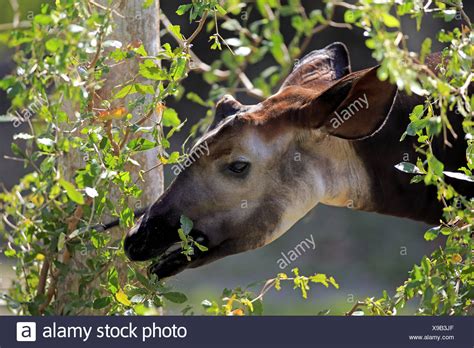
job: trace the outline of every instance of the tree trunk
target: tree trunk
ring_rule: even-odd
[[[150,56],[156,56],[160,47],[160,5],[159,0],[155,0],[149,8],[143,9],[144,0],[123,0],[111,3],[114,10],[114,31],[106,40],[119,40],[124,47],[129,44],[134,44],[141,42]],[[145,182],[138,180],[137,184],[143,191],[139,201],[135,202],[129,202],[131,207],[137,208],[144,207],[154,202],[163,193],[163,171],[161,166],[157,167],[158,159],[158,148],[141,152],[133,157],[139,162],[140,167],[131,165],[127,169],[134,179],[138,178],[139,171],[154,168],[148,172],[144,178]],[[80,270],[83,266],[83,255],[71,255],[69,261],[70,269],[69,274],[64,281],[57,285],[55,314],[71,314],[65,308],[70,300],[67,294],[78,291],[79,284],[75,269]],[[138,62],[133,59],[128,59],[117,65],[113,66],[108,74],[103,88],[97,92],[101,99],[109,100],[114,93],[114,87],[124,83],[132,78],[138,70]],[[79,152],[74,152],[69,154],[64,163],[64,177],[72,179],[76,171],[84,165],[84,161]],[[125,106],[134,96],[130,96],[123,100],[116,100],[112,102],[111,108]],[[126,231],[120,228],[111,231],[113,240],[121,239]],[[114,265],[123,281],[126,272],[125,265],[118,262]],[[147,122],[157,122],[161,116],[156,111]],[[111,194],[113,202],[118,199],[120,193],[116,192]],[[108,8],[108,0],[97,1],[104,6]],[[90,289],[98,287],[97,281],[89,285]],[[134,113],[134,121],[138,120],[140,116]],[[85,311],[80,314],[92,314],[91,312]]]

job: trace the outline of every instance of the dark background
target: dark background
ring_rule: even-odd
[[[288,285],[279,292],[270,292],[265,299],[265,314],[315,314],[322,310],[331,308],[331,314],[339,314],[349,310],[357,299],[381,295],[383,288],[391,292],[407,278],[407,272],[427,254],[436,247],[436,243],[424,241],[423,236],[427,226],[421,223],[397,218],[320,205],[314,209],[285,235],[271,244],[261,249],[230,257],[198,269],[186,271],[168,281],[176,289],[186,293],[196,308],[203,299],[218,299],[223,288],[231,288],[274,277],[280,271],[277,262],[282,252],[286,253],[312,234],[316,244],[316,249],[307,251],[284,271],[288,273],[294,267],[300,267],[301,274],[324,273],[334,276],[341,286],[339,290],[325,288],[316,285],[306,301]],[[353,70],[359,70],[376,64],[364,43],[365,39],[360,29],[351,30],[334,28],[329,28],[314,37],[307,51],[321,48],[335,41],[341,41],[348,46],[351,56]],[[10,189],[28,169],[19,162],[4,159],[4,155],[10,155],[10,146],[13,134],[22,130],[9,123],[0,123],[0,184]],[[405,20],[402,26],[409,37],[408,44],[411,50],[418,51],[424,38],[428,36],[433,38],[433,50],[443,49],[436,41],[434,35],[439,29],[460,26],[460,20],[447,23],[440,19],[430,20],[427,15],[420,32],[416,31],[413,20]],[[172,147],[179,149],[187,134],[190,126],[205,115],[205,109],[183,98],[178,102],[171,100],[167,104],[176,109],[182,119],[188,119],[185,129],[173,137]],[[162,0],[162,9],[174,24],[180,24],[185,35],[193,31],[196,24],[190,24],[186,17],[176,16],[175,11],[180,2]],[[210,51],[207,34],[202,32],[194,42],[193,49],[202,60],[209,63],[218,58],[219,53]],[[183,83],[187,91],[193,91],[207,99],[209,88],[200,75],[192,73]],[[11,72],[14,67],[10,59],[11,50],[0,44],[0,77]],[[36,0],[20,1],[23,21],[29,19],[39,12],[40,2]],[[0,0],[0,23],[10,22],[12,14],[8,0]],[[248,74],[250,78],[257,76],[263,69],[276,63],[269,57],[262,62],[250,67]],[[308,13],[315,8],[323,8],[321,1],[303,1]],[[4,94],[0,91],[0,115],[5,114],[9,106]],[[282,27],[284,38],[292,38],[291,24],[284,21]],[[474,6],[473,1],[465,1],[465,12],[473,18]],[[255,103],[246,94],[237,94],[237,99],[244,103]],[[10,273],[5,263],[0,265],[1,278]],[[179,313],[180,306],[169,308],[169,313]],[[163,42],[168,41],[174,46],[175,42],[168,36],[164,36]],[[338,12],[335,21],[342,22],[342,12]],[[167,169],[166,178],[168,184],[172,177]]]

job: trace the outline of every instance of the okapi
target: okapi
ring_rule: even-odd
[[[411,175],[399,171],[394,166],[403,161],[404,155],[416,161],[416,137],[409,137],[401,143],[400,138],[409,123],[409,115],[414,106],[423,103],[423,98],[399,92],[396,86],[377,78],[377,66],[352,73],[348,50],[343,43],[334,43],[323,49],[314,51],[303,58],[286,79],[277,93],[256,105],[243,105],[230,96],[226,96],[217,104],[215,120],[208,131],[197,143],[194,149],[205,143],[209,150],[209,156],[201,156],[180,173],[159,199],[142,215],[125,237],[124,250],[131,260],[142,261],[161,257],[148,270],[161,278],[172,276],[188,268],[195,268],[226,256],[261,247],[273,241],[287,231],[318,203],[340,207],[351,204],[354,209],[402,217],[437,224],[442,216],[442,204],[438,201],[436,187],[410,183]],[[445,165],[446,170],[456,170],[466,162],[466,143],[460,138],[450,147],[445,145],[442,139],[435,139],[433,146],[436,155]],[[181,215],[188,216],[195,224],[190,234],[195,240],[207,247],[207,251],[196,250],[190,261],[175,246],[180,240],[177,232]],[[458,180],[452,181],[456,189],[469,197],[473,197],[473,184]],[[450,118],[456,133],[462,135],[461,116],[452,114]],[[427,65],[434,71],[440,62],[440,53],[428,57]]]

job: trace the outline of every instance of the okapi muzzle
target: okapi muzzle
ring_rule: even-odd
[[[161,278],[167,277],[177,273],[185,268],[190,266],[190,261],[181,252],[179,236],[177,232],[180,226],[180,216],[179,211],[170,204],[170,195],[168,190],[158,201],[145,211],[145,213],[139,217],[135,225],[127,234],[124,241],[124,250],[129,259],[133,261],[143,261],[156,259],[156,262],[149,267],[149,273],[155,273]],[[208,244],[206,235],[194,228],[190,233],[193,239],[204,245]],[[191,261],[199,257],[200,250],[196,248],[195,254],[191,256]]]
[[[148,270],[160,278],[169,277],[188,268],[198,267],[226,256],[261,247],[273,241],[287,231],[317,204],[345,207],[438,224],[442,215],[442,204],[438,201],[436,187],[409,183],[413,177],[394,168],[406,156],[416,161],[416,137],[408,137],[401,143],[400,138],[409,123],[409,115],[414,106],[424,103],[423,98],[398,92],[396,86],[377,78],[377,66],[352,73],[348,51],[342,43],[334,43],[303,58],[286,79],[277,93],[256,105],[243,105],[230,96],[226,96],[217,104],[214,122],[190,152],[183,170],[179,170],[175,179],[165,192],[138,220],[135,227],[129,231],[124,241],[125,252],[132,261],[155,260]],[[466,142],[461,137],[450,140],[452,147],[445,146],[442,139],[434,139],[432,146],[436,157],[445,164],[445,170],[456,171],[466,162]],[[189,261],[182,252],[178,232],[182,214],[194,222],[190,236],[209,250],[203,252],[196,247]],[[446,179],[457,191],[470,198],[474,196],[474,185],[470,182]],[[447,115],[455,133],[462,134],[462,119],[454,113]],[[426,63],[434,73],[441,62],[439,53],[427,58]]]

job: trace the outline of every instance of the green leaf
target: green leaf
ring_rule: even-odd
[[[58,238],[57,247],[58,251],[59,251],[63,250],[65,243],[66,239],[66,235],[64,233],[60,233],[59,237]]]
[[[93,304],[93,308],[96,309],[102,309],[108,306],[111,302],[111,301],[110,297],[102,297],[94,300]]]
[[[180,238],[183,242],[188,243],[188,239],[182,228],[178,229],[178,234]]]
[[[7,257],[12,257],[16,255],[16,250],[14,249],[9,249],[7,250],[6,250],[2,253]]]
[[[181,29],[179,25],[170,25],[168,28],[169,32],[170,31],[177,36],[180,40],[184,40],[184,38],[181,33]]]
[[[183,57],[179,57],[176,61],[173,71],[173,80],[176,81],[177,81],[185,77],[186,73],[187,60]]]
[[[134,49],[135,52],[139,55],[143,57],[147,57],[148,55],[148,53],[145,48],[143,44],[141,45],[137,48]]]
[[[284,40],[282,34],[279,32],[275,32],[271,37],[272,46],[271,47],[271,52],[275,60],[281,65],[286,65],[286,58],[284,54]]]
[[[63,41],[57,38],[53,38],[46,41],[45,46],[47,50],[54,53],[58,51],[62,46],[63,45]]]
[[[151,60],[147,59],[143,63],[139,64],[139,74],[146,79],[159,81],[166,80],[168,79],[168,75],[166,71],[165,70],[160,68],[154,64]]]
[[[223,7],[218,4],[216,4],[215,7],[218,12],[222,15],[226,15],[227,13],[227,12]]]
[[[301,16],[293,16],[291,19],[291,23],[293,28],[298,32],[304,32],[305,28],[304,22]]]
[[[204,107],[208,107],[207,103],[196,93],[194,92],[189,92],[186,96],[188,99]]]
[[[135,90],[134,85],[129,85],[127,86],[126,86],[121,89],[115,94],[114,99],[120,99],[130,94],[136,93],[136,88]]]
[[[11,149],[14,155],[15,155],[22,158],[26,158],[26,154],[24,152],[16,143],[12,142],[11,145]]]
[[[430,241],[431,241],[437,238],[439,234],[440,231],[440,227],[438,226],[433,228],[432,228],[425,232],[424,237],[425,240]]]
[[[355,23],[358,18],[360,17],[360,13],[361,11],[356,10],[352,10],[348,9],[350,10],[346,10],[344,14],[344,22],[351,24]]]
[[[432,41],[431,38],[426,38],[423,42],[421,48],[420,57],[420,61],[423,65],[425,61],[425,59],[431,52]]]
[[[193,241],[193,243],[199,250],[203,252],[208,251],[208,248],[207,247],[203,245],[198,243],[199,242]]]
[[[420,119],[424,114],[424,105],[422,104],[420,104],[415,106],[410,114],[410,120],[414,121],[415,120]]]
[[[401,26],[400,25],[400,23],[398,19],[388,13],[383,13],[382,15],[382,19],[384,23],[387,27],[393,28]]]
[[[186,235],[190,233],[193,227],[193,223],[192,220],[187,217],[183,215],[181,215],[180,220],[181,227]]]
[[[429,121],[428,119],[418,119],[411,122],[410,123],[407,128],[406,133],[407,134],[411,136],[413,136],[423,129],[428,125]]]
[[[194,6],[191,4],[183,4],[185,5],[180,5],[176,11],[176,14],[181,15],[185,14],[188,10],[192,8]]]
[[[168,158],[168,160],[167,158],[169,164],[176,163],[177,163],[180,156],[179,152],[177,151],[173,151],[175,152],[172,152]]]
[[[127,148],[131,150],[132,151],[145,151],[156,147],[157,143],[153,141],[149,140],[145,138],[137,138],[132,140],[128,143]]]
[[[52,18],[48,15],[43,14],[39,14],[34,17],[33,22],[42,25],[48,25],[52,23],[53,22]]]
[[[166,298],[166,299],[174,303],[179,303],[177,304],[183,303],[187,301],[187,298],[185,294],[178,292],[169,292],[161,294]]]
[[[71,183],[63,179],[60,179],[59,182],[61,186],[65,189],[68,196],[72,201],[80,205],[84,204],[84,198],[82,194],[78,191],[76,190],[75,186]]]
[[[428,166],[434,174],[441,177],[442,175],[443,177],[444,164],[437,159],[434,155],[430,154],[428,154],[427,157]]]
[[[178,126],[181,122],[176,111],[172,108],[166,108],[163,113],[162,119],[163,123],[163,126],[168,127],[174,127]]]
[[[149,94],[153,95],[155,94],[155,90],[153,86],[151,85],[138,83],[138,84],[135,85],[135,87],[138,93],[143,94]]]
[[[123,209],[120,214],[120,220],[123,225],[127,227],[129,227],[133,226],[134,222],[134,216],[135,216],[133,211],[131,208],[127,207],[128,208]]]

